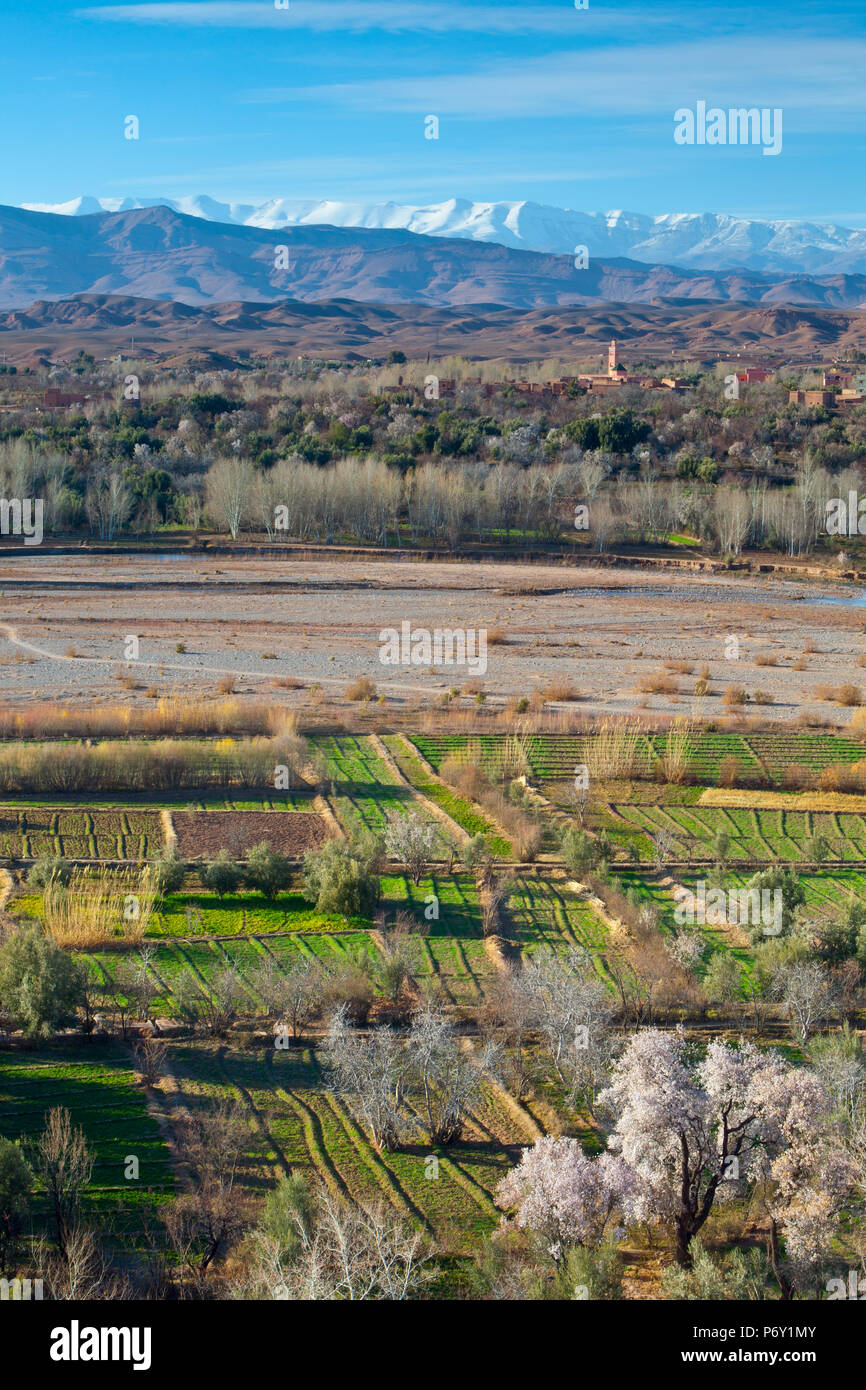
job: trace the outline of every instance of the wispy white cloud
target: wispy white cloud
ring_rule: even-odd
[[[468,71],[372,79],[360,82],[263,89],[247,92],[245,101],[300,102],[357,109],[420,112],[476,119],[575,115],[620,117],[664,115],[701,98],[712,104],[779,107],[792,112],[808,112],[811,129],[836,127],[841,111],[866,112],[866,89],[861,76],[866,67],[866,44],[863,40],[778,38],[761,43],[745,43],[740,39],[594,47],[590,54],[568,51],[479,67]]]
[[[167,0],[163,3],[139,3],[90,7],[78,10],[77,17],[121,23],[261,29],[292,27],[325,32],[366,32],[374,30],[441,33],[462,32],[497,35],[538,34],[578,40],[589,32],[617,28],[671,24],[677,22],[673,10],[660,15],[643,7],[578,11],[566,0],[558,4],[457,3],[453,0],[291,0],[287,8],[277,8],[273,0]]]

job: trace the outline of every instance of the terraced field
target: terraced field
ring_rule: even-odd
[[[499,1220],[492,1196],[501,1177],[545,1125],[579,1135],[590,1150],[599,1140],[589,1118],[568,1112],[549,1069],[539,1066],[529,1101],[518,1101],[491,1083],[470,1116],[460,1144],[433,1152],[415,1135],[395,1154],[377,1152],[352,1101],[331,1090],[320,1050],[320,1019],[307,1046],[280,1050],[261,1044],[267,1033],[255,972],[266,961],[316,960],[331,968],[355,963],[366,952],[377,989],[384,960],[378,921],[324,915],[302,897],[297,878],[293,890],[269,899],[249,891],[226,896],[186,891],[167,895],[151,920],[147,941],[156,1015],[176,1019],[180,975],[190,971],[206,994],[223,966],[236,967],[244,994],[242,1029],[225,1044],[201,1038],[169,1042],[170,1065],[182,1102],[194,1108],[216,1098],[235,1097],[246,1110],[250,1135],[240,1177],[250,1194],[263,1192],[281,1173],[299,1168],[360,1201],[383,1201],[433,1234],[444,1250],[459,1255]],[[815,768],[861,757],[861,746],[840,738],[705,733],[694,739],[689,768],[698,785],[662,785],[655,780],[606,785],[587,822],[595,833],[604,829],[640,866],[616,871],[621,890],[656,907],[661,936],[671,939],[675,928],[673,883],[651,872],[652,836],[663,830],[673,835],[673,859],[707,860],[719,830],[729,835],[727,887],[744,887],[756,861],[802,862],[816,835],[830,843],[830,859],[821,871],[801,874],[808,908],[816,916],[836,914],[847,901],[865,901],[866,818],[849,809],[830,811],[780,806],[700,804],[703,786],[717,783],[724,758],[737,758],[745,780],[781,783],[791,761]],[[430,775],[448,755],[470,752],[494,771],[505,750],[502,736],[388,736],[378,746],[370,736],[340,735],[316,740],[332,785],[331,803],[346,832],[381,832],[397,816],[417,807],[429,819],[438,807],[436,861],[417,885],[401,874],[382,875],[380,909],[388,925],[404,911],[419,927],[408,938],[411,972],[420,987],[434,986],[455,1019],[472,1020],[504,964],[503,948],[483,936],[478,887],[473,876],[444,868],[467,835],[482,834],[497,858],[511,857],[511,844],[478,807]],[[33,1137],[49,1104],[67,1105],[97,1151],[97,1169],[87,1203],[100,1224],[132,1244],[145,1213],[173,1189],[167,1149],[134,1083],[126,1047],[118,1042],[111,1047],[91,1046],[81,1063],[60,1052],[0,1053],[0,1133]],[[312,810],[309,794],[172,797],[133,807],[117,802],[88,807],[10,803],[0,810],[0,854],[15,860],[60,853],[70,858],[148,858],[163,847],[162,807],[238,814]],[[601,982],[615,995],[610,968],[613,945],[630,945],[583,896],[572,890],[561,860],[519,871],[503,909],[504,955],[527,959],[543,949],[586,948]],[[560,799],[559,822],[575,765],[588,760],[589,742],[579,737],[549,735],[525,741],[533,772]],[[696,974],[701,979],[714,952],[730,952],[749,975],[753,954],[738,932],[708,924],[698,928],[709,948]],[[111,992],[118,990],[118,950],[80,952],[93,976]],[[666,753],[665,735],[645,735],[639,744],[644,773],[650,774]],[[39,915],[40,896],[29,892],[14,899],[14,910]],[[142,1162],[139,1183],[125,1183],[122,1162],[131,1153]],[[692,887],[702,873],[696,864],[671,870],[675,881]],[[212,827],[233,828],[226,813]]]
[[[623,890],[635,894],[639,901],[652,904],[657,909],[659,929],[663,936],[672,938],[678,928],[674,916],[677,903],[669,889],[650,876],[643,875],[638,871],[624,870],[617,875]],[[721,952],[732,955],[744,971],[744,978],[748,978],[754,965],[753,955],[748,945],[741,942],[737,934],[718,926],[704,923],[695,925],[694,929],[702,936],[708,947],[703,962],[696,969],[697,978],[702,979],[714,952]],[[700,876],[694,873],[681,873],[676,876],[679,883],[693,890]],[[746,881],[750,874],[741,877],[734,873],[726,876],[726,887],[733,888]]]
[[[168,1151],[155,1120],[148,1114],[142,1089],[135,1083],[129,1059],[120,1049],[92,1044],[86,1049],[86,1058],[77,1058],[68,1052],[45,1049],[29,1052],[0,1052],[0,1134],[32,1145],[43,1128],[45,1113],[54,1106],[68,1107],[76,1125],[82,1127],[95,1158],[92,1182],[84,1198],[84,1207],[96,1226],[122,1244],[137,1244],[146,1214],[167,1199],[175,1189]],[[125,1160],[132,1154],[139,1159],[139,1179],[124,1178]],[[37,1187],[34,1200],[38,1223],[48,1216],[44,1195]]]
[[[159,810],[125,808],[107,809],[4,806],[0,809],[0,856],[13,859],[34,859],[39,857],[60,855],[72,859],[144,859],[156,856],[163,849],[164,841]]]
[[[182,970],[189,966],[204,986],[215,970],[231,961],[245,976],[268,955],[283,962],[295,957],[316,958],[328,965],[339,964],[363,947],[375,957],[379,953],[371,923],[361,919],[349,924],[341,917],[326,918],[295,894],[281,897],[278,905],[261,903],[254,894],[220,901],[213,895],[171,895],[153,923],[147,945],[154,948],[152,975],[157,988],[157,1005],[169,1016],[175,1012],[172,1000],[173,984]],[[418,920],[419,930],[410,940],[416,977],[437,979],[447,1000],[456,1004],[478,1002],[494,966],[482,937],[476,885],[467,875],[422,880],[417,886],[402,877],[383,877],[381,906],[389,922],[399,910],[408,911]],[[95,951],[84,954],[96,976],[112,987],[118,954],[112,951]],[[427,920],[425,914],[431,895],[436,895],[439,920]],[[248,1006],[254,1013],[261,1003],[251,991]]]
[[[600,978],[608,979],[603,955],[609,943],[609,933],[606,924],[591,905],[567,887],[564,874],[542,876],[537,873],[524,872],[516,878],[515,887],[508,900],[507,911],[511,931],[523,954],[528,955],[542,947],[561,952],[576,946],[589,950]]]
[[[866,859],[866,820],[857,814],[739,807],[708,807],[697,805],[641,805],[607,803],[593,823],[608,831],[623,849],[648,862],[653,856],[651,837],[663,831],[669,831],[674,838],[671,856],[676,859],[711,857],[714,837],[722,830],[731,838],[727,856],[734,860],[761,860],[804,861],[810,859],[809,842],[815,835],[825,838],[829,847],[829,858],[843,861]]]
[[[838,917],[839,911],[852,902],[866,902],[866,872],[853,868],[836,867],[818,871],[804,871],[799,874],[800,881],[805,891],[805,907],[816,917]],[[739,870],[730,872],[726,880],[732,887],[742,886],[750,875]]]
[[[361,736],[333,736],[316,741],[316,748],[324,758],[326,773],[333,783],[333,805],[344,830],[350,835],[366,831],[381,834],[389,822],[413,809],[414,801],[411,790],[405,786],[376,752],[370,740]]]
[[[191,970],[199,984],[206,990],[215,972],[228,964],[236,966],[247,991],[246,1009],[253,1014],[262,1010],[263,1005],[250,980],[255,968],[269,958],[285,964],[295,959],[315,959],[330,967],[343,963],[363,948],[376,956],[377,948],[369,931],[345,930],[328,935],[316,933],[269,937],[250,935],[234,941],[175,939],[150,943],[152,954],[149,972],[156,991],[154,1008],[158,1016],[177,1017],[174,994],[180,974]],[[110,950],[81,953],[94,977],[115,993],[119,954]]]
[[[172,1070],[189,1107],[230,1094],[242,1102],[249,1116],[250,1142],[242,1169],[242,1182],[256,1191],[291,1169],[316,1173],[333,1188],[364,1202],[386,1202],[404,1217],[423,1226],[453,1253],[467,1249],[474,1237],[496,1225],[499,1216],[492,1192],[533,1131],[529,1116],[522,1124],[519,1107],[506,1103],[492,1087],[470,1115],[462,1141],[448,1148],[432,1150],[421,1141],[407,1142],[398,1153],[380,1153],[371,1146],[351,1105],[329,1088],[322,1064],[314,1048],[253,1050],[176,1044],[172,1048]],[[430,1162],[431,1155],[438,1159],[438,1174]]]
[[[781,786],[792,764],[818,772],[833,763],[853,763],[866,758],[866,746],[838,735],[784,732],[742,734],[701,730],[691,736],[686,768],[689,780],[709,785],[717,784],[723,758],[736,759],[743,779]],[[534,774],[542,781],[553,781],[572,777],[575,765],[589,762],[595,736],[540,734],[522,740]],[[502,743],[501,736],[415,735],[412,741],[436,770],[447,757],[466,754],[471,745],[495,765]],[[651,776],[666,753],[666,734],[639,735],[637,746],[638,763],[643,775]]]
[[[510,843],[485,816],[482,810],[462,797],[455,791],[431,778],[422,761],[414,754],[410,742],[397,736],[388,736],[384,741],[400,770],[418,793],[434,803],[469,836],[483,835],[492,854],[503,857],[511,856],[512,848]]]

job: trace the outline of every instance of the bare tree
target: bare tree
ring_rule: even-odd
[[[385,833],[385,844],[387,852],[393,859],[406,866],[414,884],[418,884],[427,868],[436,840],[436,826],[431,822],[426,821],[416,812],[411,812],[389,823]]]
[[[415,1296],[434,1275],[428,1266],[432,1251],[428,1240],[418,1227],[409,1225],[383,1204],[356,1206],[322,1185],[314,1192],[311,1212],[307,1200],[288,1232],[268,1228],[254,1230],[250,1242],[250,1257],[234,1289],[243,1298],[273,1298],[297,1301],[403,1301]]]
[[[483,871],[479,897],[482,919],[482,929],[484,936],[497,935],[501,933],[502,925],[501,909],[514,887],[514,879],[509,877],[497,877],[488,863]]]
[[[175,1003],[181,1015],[193,1028],[201,1023],[212,1036],[225,1036],[236,1018],[245,995],[237,968],[232,964],[228,964],[210,976],[205,990],[197,981],[191,969],[187,968],[179,977],[174,990]]]
[[[675,838],[672,832],[667,828],[663,828],[652,836],[653,856],[654,867],[658,870],[663,869],[669,860],[675,844]]]
[[[301,959],[293,960],[286,967],[269,956],[250,976],[251,987],[262,997],[268,1015],[287,1024],[294,1040],[300,1036],[322,1003],[327,977],[326,971],[320,962]]]
[[[238,1169],[250,1138],[246,1118],[240,1104],[224,1101],[213,1108],[192,1113],[179,1123],[177,1131],[184,1160],[192,1176],[193,1190],[183,1194],[161,1212],[170,1244],[187,1271],[202,1280],[215,1261],[225,1256],[244,1227],[243,1200],[237,1183]]]
[[[135,1048],[135,1056],[141,1078],[145,1086],[152,1087],[160,1080],[165,1073],[167,1054],[166,1044],[155,1037],[148,1037],[140,1040]]]
[[[219,528],[228,530],[235,540],[250,508],[255,471],[252,461],[246,458],[237,457],[218,459],[209,470],[206,481],[206,508],[208,515]]]
[[[817,961],[797,961],[783,966],[775,972],[772,981],[772,992],[781,1002],[791,1021],[792,1030],[801,1043],[805,1043],[813,1032],[824,1022],[831,1018],[838,1008],[838,995],[832,978],[826,967]]]
[[[46,1242],[39,1241],[34,1252],[36,1268],[40,1270],[51,1299],[57,1301],[89,1301],[124,1300],[134,1296],[129,1276],[114,1266],[97,1233],[76,1221],[67,1231],[63,1256],[48,1247]]]
[[[465,1112],[479,1096],[485,1076],[494,1073],[498,1063],[498,1048],[490,1042],[478,1054],[469,1046],[463,1046],[452,1025],[437,1006],[427,1004],[417,1011],[413,1019],[408,1041],[411,1081],[422,1091],[427,1133],[431,1143],[445,1145],[455,1142],[462,1134]]]
[[[325,1056],[332,1073],[332,1084],[337,1091],[355,1098],[375,1145],[384,1150],[394,1149],[407,1126],[402,1110],[402,1100],[406,1067],[406,1057],[399,1037],[393,1030],[386,1028],[377,1029],[365,1036],[354,1031],[348,1026],[346,1009],[343,1005],[332,1015],[325,1046]]]
[[[88,489],[85,498],[85,510],[89,523],[96,529],[101,540],[112,540],[128,519],[132,510],[132,494],[123,481],[119,471],[105,469],[98,474]]]
[[[37,1166],[46,1189],[53,1216],[55,1234],[58,1250],[62,1259],[67,1259],[72,1233],[76,1226],[83,1192],[87,1188],[92,1174],[94,1159],[87,1146],[83,1130],[73,1127],[69,1110],[55,1106],[47,1114],[45,1127],[37,1143]]]
[[[572,948],[564,958],[551,951],[537,951],[523,966],[516,983],[532,1003],[535,1014],[535,1025],[545,1044],[559,1078],[567,1087],[570,1100],[582,1095],[591,1109],[597,1091],[606,1078],[612,1054],[610,1027],[615,1010],[609,995],[597,976],[589,952]]]

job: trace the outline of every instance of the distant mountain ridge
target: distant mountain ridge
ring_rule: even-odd
[[[707,271],[629,261],[591,258],[587,268],[577,269],[573,257],[518,250],[496,243],[423,235],[402,230],[305,225],[274,230],[205,220],[159,205],[149,208],[72,217],[0,206],[0,308],[22,308],[37,299],[56,300],[82,294],[123,295],[195,305],[230,302],[263,303],[344,299],[385,305],[420,304],[437,307],[505,307],[524,310],[609,303],[736,302],[746,304],[790,304],[848,310],[866,307],[866,275],[774,276],[741,270]]]
[[[489,305],[441,308],[418,304],[386,305],[346,300],[258,303],[231,302],[192,306],[172,301],[85,293],[60,301],[42,301],[0,314],[0,344],[8,362],[36,367],[73,359],[83,348],[99,359],[118,354],[142,356],[168,366],[229,367],[250,356],[295,357],[298,353],[332,359],[381,359],[395,348],[414,358],[455,354],[477,358],[502,357],[516,362],[558,356],[604,367],[609,339],[617,338],[625,364],[741,356],[746,345],[746,356],[781,363],[826,360],[828,355],[847,357],[866,351],[866,315],[820,308],[685,302],[653,306],[613,304],[523,310]]]
[[[853,229],[835,223],[788,220],[759,221],[720,213],[650,215],[625,211],[585,212],[525,201],[485,202],[454,198],[428,206],[344,201],[274,198],[260,204],[223,202],[202,195],[179,198],[99,198],[84,196],[60,203],[24,204],[25,209],[72,216],[163,206],[205,220],[272,230],[292,226],[326,225],[377,230],[403,230],[417,234],[496,243],[516,249],[571,256],[577,246],[586,246],[592,256],[716,271],[743,268],[761,273],[826,275],[866,273],[866,229]]]

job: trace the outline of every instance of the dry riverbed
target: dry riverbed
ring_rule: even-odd
[[[721,714],[723,690],[734,684],[771,697],[761,716],[786,719],[806,708],[845,723],[851,712],[819,697],[820,687],[866,683],[857,661],[866,655],[862,593],[850,585],[816,586],[743,576],[671,576],[647,570],[602,570],[548,565],[427,563],[410,561],[209,559],[202,556],[110,557],[0,557],[0,691],[8,701],[24,704],[49,699],[78,707],[99,698],[143,703],[157,693],[216,694],[220,683],[303,708],[316,684],[330,697],[343,695],[348,683],[367,676],[390,701],[435,701],[448,687],[481,686],[492,702],[548,690],[555,699],[570,685],[585,710]],[[487,632],[487,668],[483,675],[459,666],[382,665],[379,632],[405,623],[413,630],[468,629]],[[664,671],[664,662],[680,662],[682,670],[667,672],[668,690],[640,691]],[[694,684],[706,666],[710,691],[696,697]]]

